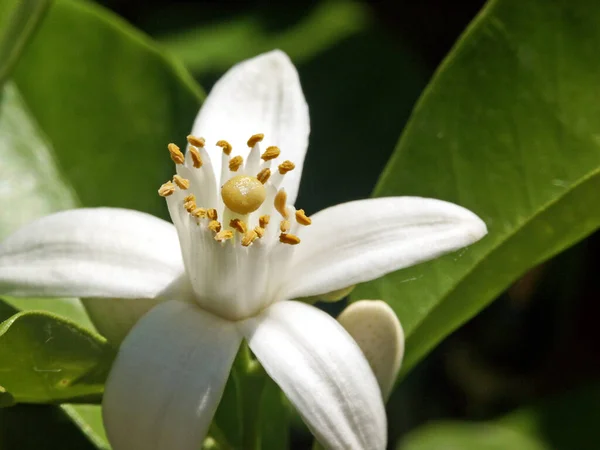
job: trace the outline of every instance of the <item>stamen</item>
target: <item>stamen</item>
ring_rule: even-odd
[[[207,210],[207,217],[212,221],[216,221],[218,218],[218,214],[216,210],[217,209],[212,208]]]
[[[220,242],[224,242],[225,241],[233,238],[233,234],[231,231],[227,230],[221,230],[223,231],[219,231],[215,236],[214,239]]]
[[[202,208],[197,208],[193,210],[191,214],[195,217],[198,218],[203,218],[207,216],[207,212],[206,209]]]
[[[287,220],[282,220],[280,223],[280,231],[283,233],[287,233],[290,229],[290,222]]]
[[[298,210],[297,210],[295,214],[297,223],[298,223],[305,226],[311,225],[312,221],[307,215],[306,217],[305,211],[302,209]]]
[[[230,227],[233,228],[242,234],[245,234],[247,230],[246,224],[242,221],[241,220],[236,218],[237,219],[232,219],[229,224]]]
[[[171,195],[175,192],[175,186],[170,180],[162,185],[161,186],[158,191],[158,194],[163,197],[167,197]]]
[[[260,133],[259,134],[255,134],[251,136],[247,142],[248,147],[253,148],[257,143],[262,141],[264,137],[264,134]]]
[[[268,215],[264,215],[260,217],[259,218],[259,226],[264,229],[265,228],[266,228],[270,221],[270,216]]]
[[[259,226],[258,226],[254,228],[255,233],[257,234],[258,238],[262,238],[264,236],[265,230],[265,229]]]
[[[203,164],[200,153],[196,147],[190,146],[188,151],[190,152],[192,161],[195,168],[200,168]]]
[[[221,223],[216,220],[210,220],[212,221],[208,224],[208,228],[212,231],[216,233],[219,233],[217,232],[221,231]]]
[[[264,168],[258,173],[256,177],[263,185],[267,182],[271,175],[271,172],[269,168]]]
[[[296,245],[300,243],[300,239],[296,236],[292,234],[282,233],[281,233],[279,237],[279,241],[282,243],[292,245]]]
[[[233,158],[229,161],[229,167],[230,171],[236,172],[243,163],[243,159],[242,157],[238,155]]]
[[[241,242],[242,246],[247,247],[255,240],[259,237],[258,236],[257,233],[253,230],[251,230],[246,233],[245,234]]]
[[[183,164],[185,159],[183,154],[180,150],[178,146],[173,143],[169,143],[168,148],[171,158],[175,164]]]
[[[278,147],[274,146],[269,146],[261,156],[261,158],[265,161],[276,159],[280,154],[280,150]]]
[[[188,143],[193,146],[198,147],[204,147],[205,143],[205,139],[202,137],[196,137],[188,134],[187,139]]]
[[[284,189],[280,189],[277,193],[274,200],[274,206],[277,211],[285,218],[289,217],[288,216],[288,213],[286,205],[287,197],[287,195]]]
[[[286,160],[278,166],[279,172],[279,173],[283,175],[292,170],[295,168],[295,164],[292,162],[288,160]]]
[[[223,140],[219,140],[216,144],[217,146],[221,147],[223,151],[226,155],[230,155],[232,151],[232,146],[227,141]]]
[[[190,181],[178,175],[174,175],[173,180],[174,182],[179,188],[183,190],[187,190],[190,186]]]
[[[186,196],[184,199],[184,208],[190,213],[191,213],[197,208],[195,196],[193,194]]]

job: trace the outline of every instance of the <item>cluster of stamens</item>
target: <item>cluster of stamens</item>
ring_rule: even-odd
[[[231,219],[228,223],[220,223],[217,209],[206,209],[196,205],[196,198],[192,193],[184,197],[183,208],[200,224],[201,218],[208,221],[207,227],[214,235],[214,239],[220,242],[231,241],[238,232],[241,245],[248,248],[255,240],[263,238],[270,221],[270,215],[263,215],[259,217],[257,226],[251,228],[247,222],[249,215],[259,209],[266,199],[266,185],[272,177],[270,161],[280,157],[280,149],[275,146],[268,147],[260,157],[263,161],[263,167],[255,176],[247,175],[234,175],[245,164],[242,156],[229,157],[233,149],[230,143],[222,139],[215,144],[223,150],[224,162],[228,159],[228,170],[234,174],[221,186],[221,197],[226,208],[240,217]],[[281,216],[279,227],[279,242],[291,245],[300,244],[300,238],[291,232],[293,219],[298,225],[305,226],[311,225],[311,219],[301,210],[296,211],[294,217],[290,217],[286,192],[279,188],[274,198],[274,208]],[[161,186],[158,191],[160,196],[169,197],[178,190],[185,191],[190,189],[190,180],[175,174],[172,179]],[[205,147],[205,139],[201,137],[188,136],[188,152],[194,169],[201,169],[203,162],[199,148]],[[184,155],[176,144],[170,143],[168,147],[171,158],[176,165],[182,165],[186,162]],[[277,166],[279,181],[287,173],[295,169],[294,162],[287,160]],[[248,139],[247,144],[252,150],[264,138],[264,134],[255,134]]]

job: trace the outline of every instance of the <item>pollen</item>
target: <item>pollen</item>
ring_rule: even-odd
[[[203,218],[207,216],[207,212],[206,209],[202,208],[197,208],[193,210],[191,214],[195,217],[198,218]]]
[[[290,222],[287,220],[282,220],[280,223],[280,231],[283,233],[287,233],[290,229]]]
[[[205,143],[205,139],[201,137],[196,137],[188,134],[187,139],[188,143],[193,146],[198,147],[204,147]]]
[[[257,178],[263,185],[267,182],[271,175],[271,172],[269,168],[264,168],[257,174]]]
[[[195,202],[196,200],[196,199],[195,195],[191,194],[184,198],[184,202],[191,202],[191,201]]]
[[[276,146],[269,146],[261,156],[261,158],[265,161],[276,159],[280,154],[280,149]]]
[[[211,220],[211,221],[208,225],[208,229],[209,229],[214,232],[217,233],[220,231],[221,231],[221,223],[216,220]]]
[[[264,236],[265,230],[265,229],[259,226],[258,226],[254,228],[254,232],[257,234],[258,238],[262,238]]]
[[[184,198],[184,208],[190,213],[191,213],[197,208],[195,195],[191,194],[193,195],[189,195]]]
[[[178,175],[174,175],[173,180],[173,181],[180,189],[185,190],[189,188],[190,186],[190,181]]]
[[[307,215],[306,217],[305,211],[302,209],[296,211],[295,215],[297,223],[298,223],[305,226],[311,225],[312,221]]]
[[[190,152],[191,157],[193,164],[194,168],[200,168],[203,164],[200,153],[196,147],[192,146],[190,146],[188,151]]]
[[[265,228],[266,228],[270,221],[270,216],[268,215],[264,215],[260,217],[259,218],[259,226],[264,229]]]
[[[258,238],[257,232],[253,230],[249,230],[251,231],[246,232],[241,242],[241,246],[248,247],[252,242]]]
[[[266,197],[266,190],[262,183],[255,177],[244,175],[238,175],[228,180],[221,188],[221,195],[224,203],[230,210],[241,215],[245,215],[257,210],[262,204]]]
[[[162,185],[161,186],[158,191],[159,195],[163,197],[167,197],[171,195],[175,192],[175,186],[170,180]]]
[[[230,155],[232,151],[232,147],[230,143],[224,140],[220,140],[215,144],[220,147],[221,147],[223,151],[226,155]]]
[[[229,224],[230,227],[236,230],[241,234],[245,234],[247,230],[246,224],[242,221],[241,220],[236,218],[237,219],[232,219]]]
[[[285,218],[289,217],[288,216],[288,213],[286,205],[287,197],[285,190],[281,189],[277,192],[277,193],[274,200],[274,206],[277,211]]]
[[[216,210],[217,209],[212,208],[207,210],[207,217],[212,221],[216,221],[218,218],[218,214]]]
[[[233,238],[233,234],[231,231],[227,230],[223,230],[218,232],[217,232],[214,238],[216,240],[220,242],[224,242],[225,241]]]
[[[300,238],[293,234],[281,233],[279,237],[279,241],[282,243],[292,245],[296,245],[300,243]]]
[[[173,143],[169,143],[168,148],[170,155],[171,158],[175,164],[183,164],[185,159],[183,154],[179,148],[178,146]]]
[[[295,168],[295,164],[292,162],[288,160],[286,160],[278,166],[279,173],[283,175],[290,171],[291,171]]]
[[[264,134],[260,133],[259,134],[255,134],[250,137],[247,142],[248,147],[253,148],[257,143],[262,141],[264,137]]]
[[[229,167],[230,171],[236,172],[240,167],[243,163],[243,159],[242,157],[238,155],[233,158],[229,161]]]

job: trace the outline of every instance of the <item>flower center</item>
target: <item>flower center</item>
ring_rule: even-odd
[[[188,228],[190,221],[211,234],[215,240],[223,243],[230,240],[239,242],[243,247],[248,247],[259,239],[263,240],[278,236],[278,243],[295,245],[300,243],[300,238],[295,234],[299,227],[310,225],[311,221],[302,210],[296,211],[293,206],[287,204],[287,195],[280,185],[285,174],[295,169],[295,164],[287,159],[276,166],[276,171],[272,172],[272,163],[279,158],[281,151],[277,146],[269,146],[261,155],[260,144],[264,138],[264,134],[255,134],[248,139],[247,146],[251,149],[245,162],[242,156],[231,156],[234,147],[228,142],[220,139],[214,146],[222,150],[222,165],[220,177],[220,193],[223,209],[219,207],[218,195],[214,188],[218,185],[205,146],[206,142],[202,137],[188,136],[188,148],[185,156],[176,144],[167,145],[170,155],[177,168],[177,173],[172,180],[162,185],[159,190],[159,195],[165,197],[174,223],[179,228]],[[267,227],[272,213],[278,213],[281,217],[278,231],[268,232]]]
[[[241,215],[245,215],[255,211],[262,205],[266,197],[266,191],[264,186],[256,177],[245,175],[238,175],[228,180],[221,188],[221,194],[224,204],[232,211]]]

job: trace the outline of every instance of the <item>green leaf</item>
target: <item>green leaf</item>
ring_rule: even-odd
[[[200,89],[183,68],[156,49],[149,39],[119,18],[93,3],[56,0],[35,37],[22,56],[14,73],[16,83],[35,119],[51,142],[63,179],[75,190],[83,206],[119,206],[165,216],[165,202],[156,193],[159,186],[172,176],[173,169],[165,146],[170,142],[184,143],[198,109],[202,94]]]
[[[489,3],[469,27],[441,66],[417,105],[395,152],[375,191],[376,196],[409,195],[439,198],[457,203],[476,212],[489,226],[489,235],[472,247],[429,263],[395,273],[356,289],[353,298],[382,298],[389,302],[401,319],[407,336],[404,372],[408,370],[443,338],[479,311],[525,271],[573,244],[595,230],[600,223],[600,209],[595,207],[600,186],[600,109],[596,76],[600,71],[597,49],[600,44],[600,7],[583,2],[534,0],[524,3],[517,0],[496,0]]]
[[[104,382],[108,374],[115,352],[105,339],[71,322],[49,313],[32,311],[18,313],[0,324],[0,360],[2,364],[0,383],[18,402],[33,403],[83,402],[96,401],[102,395]]]
[[[8,78],[22,51],[43,18],[46,11],[50,4],[50,0],[4,0],[0,5],[0,87]]]
[[[517,431],[499,425],[484,423],[452,422],[448,421],[427,425],[410,434],[397,446],[395,450],[438,450],[442,449],[453,450],[504,450],[508,449],[531,450],[551,450],[551,448]]]

